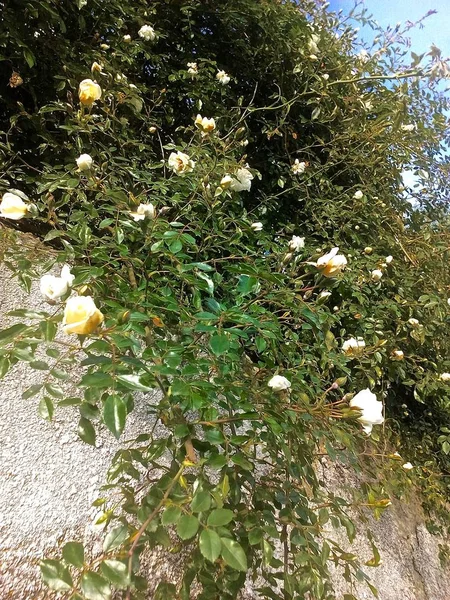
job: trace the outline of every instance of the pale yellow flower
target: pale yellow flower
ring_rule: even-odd
[[[92,106],[94,102],[101,98],[102,92],[101,87],[97,83],[90,79],[86,79],[81,81],[79,85],[79,97],[81,104],[88,106]]]
[[[63,321],[63,329],[66,334],[74,334],[85,335],[93,333],[104,320],[104,316],[96,306],[92,297],[88,296],[77,296],[68,299],[65,307]]]

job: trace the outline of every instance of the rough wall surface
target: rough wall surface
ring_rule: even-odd
[[[57,410],[51,423],[44,421],[37,414],[37,399],[22,400],[21,393],[31,385],[44,380],[45,372],[35,371],[20,362],[0,383],[0,599],[11,600],[39,600],[53,597],[40,583],[38,560],[64,540],[83,539],[95,552],[99,539],[92,526],[97,509],[90,507],[105,479],[111,457],[119,446],[108,432],[101,433],[96,449],[81,442],[76,435],[77,411],[68,409]],[[349,550],[367,560],[372,556],[364,531],[367,527],[371,529],[384,563],[376,569],[367,568],[379,593],[380,600],[450,600],[450,570],[442,568],[438,558],[440,538],[429,534],[424,525],[419,503],[407,505],[395,502],[378,522],[369,517]],[[6,268],[0,266],[0,325],[5,328],[12,320],[4,316],[7,311],[22,307],[46,309],[35,283],[30,297],[19,287]],[[158,553],[146,557],[145,564],[153,584],[162,579],[176,582],[179,576],[182,557],[172,556],[169,561]],[[140,433],[148,420],[145,406],[153,401],[151,395],[137,397],[136,408],[129,421],[124,439]],[[344,593],[352,593],[361,600],[373,597],[367,587],[348,589],[342,577],[336,576],[337,597],[342,597]],[[351,474],[330,469],[328,479],[326,467],[323,474],[331,488]],[[332,536],[343,546],[347,545],[342,532],[332,532]],[[259,598],[248,585],[245,598]]]

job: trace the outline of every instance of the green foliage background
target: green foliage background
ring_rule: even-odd
[[[48,372],[45,386],[29,388],[24,397],[40,396],[40,413],[50,420],[56,407],[75,404],[80,410],[79,435],[86,443],[95,444],[95,429],[103,422],[118,438],[132,409],[134,392],[161,389],[161,400],[147,409],[168,428],[167,439],[159,440],[148,430],[117,454],[108,477],[124,496],[121,508],[99,499],[108,529],[101,563],[90,563],[79,543],[66,544],[61,560],[47,559],[42,567],[45,582],[72,598],[109,598],[111,584],[127,599],[145,595],[138,557],[144,547],[189,548],[182,585],[161,584],[158,593],[163,598],[189,598],[194,585],[200,586],[199,598],[234,598],[250,572],[263,598],[334,598],[327,567],[330,561],[345,565],[346,578],[368,579],[356,559],[322,534],[326,522],[346,527],[350,540],[355,536],[346,501],[329,493],[315,474],[314,463],[323,453],[367,473],[364,500],[380,513],[389,494],[402,495],[409,479],[388,451],[396,446],[414,463],[430,504],[446,497],[440,474],[448,474],[449,384],[439,380],[440,373],[450,371],[449,308],[448,127],[444,111],[448,106],[435,73],[441,57],[410,55],[401,31],[380,33],[367,59],[359,55],[352,26],[325,11],[320,3],[267,0],[94,2],[16,1],[2,4],[0,43],[0,123],[1,190],[20,189],[36,203],[40,216],[12,225],[33,232],[56,250],[56,261],[74,264],[76,292],[92,295],[107,318],[103,331],[62,346],[58,332],[63,306],[39,314],[17,309],[18,324],[0,333],[2,375],[20,359]],[[387,425],[366,439],[342,396],[369,387],[385,402]],[[55,259],[39,264],[14,246],[3,257],[27,288]],[[337,278],[324,279],[312,263],[336,245],[348,259],[347,271]],[[77,89],[96,60],[104,72],[94,74],[104,94],[91,110],[80,107]],[[247,164],[255,176],[249,193],[220,188],[221,178]],[[78,397],[66,398],[58,382],[67,378],[66,368],[80,358],[85,369]],[[166,158],[178,149],[197,162],[191,174],[171,174]],[[365,355],[353,360],[340,352],[343,340],[361,336],[367,342]],[[158,218],[135,223],[127,213],[141,202],[153,202]],[[266,383],[277,372],[292,381],[291,394],[271,392]],[[193,124],[197,113],[216,119],[216,131],[204,137]],[[82,152],[92,155],[96,167],[88,177],[77,170],[75,160]],[[404,169],[414,170],[420,187],[405,192],[402,175]],[[306,248],[286,258],[292,234],[305,237]],[[387,255],[395,257],[378,284],[371,280],[371,271],[383,265]],[[139,38],[138,29],[150,23],[158,35],[153,43]],[[35,351],[44,344],[57,366],[36,360]],[[159,471],[159,481],[142,487],[142,473]],[[303,176],[292,174],[294,159],[308,162]],[[214,76],[220,68],[233,78],[225,87]],[[24,80],[20,86],[7,85],[14,71]],[[197,62],[199,75],[188,74],[187,62]],[[392,361],[392,351],[402,349],[405,360]],[[250,228],[255,220],[264,223],[261,233]],[[420,327],[412,329],[409,318],[419,319]],[[332,293],[326,301],[318,295],[326,289]]]

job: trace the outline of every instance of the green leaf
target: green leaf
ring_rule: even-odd
[[[229,348],[229,340],[227,334],[214,334],[210,340],[210,346],[213,353],[217,356],[219,356],[227,352]]]
[[[103,419],[106,425],[116,438],[117,439],[119,438],[125,426],[127,413],[127,405],[124,399],[116,395],[108,397],[105,402],[103,412]]]
[[[14,338],[26,330],[28,326],[24,324],[16,324],[6,329],[1,331],[0,332],[0,342],[6,342]]]
[[[108,533],[103,543],[103,551],[108,552],[122,545],[128,537],[128,528],[124,525],[119,525],[112,528]]]
[[[116,379],[126,386],[129,389],[145,392],[153,391],[154,388],[150,387],[147,385],[141,382],[141,376],[134,374],[130,374],[128,375],[118,375]]]
[[[61,399],[64,397],[64,393],[62,389],[58,385],[54,384],[46,384],[45,386],[45,390],[52,396],[56,398]]]
[[[40,416],[44,419],[51,421],[53,417],[54,411],[54,406],[52,400],[48,397],[42,397],[39,403],[38,412]]]
[[[130,583],[130,578],[128,572],[128,567],[126,563],[116,560],[104,560],[100,566],[102,573],[109,582],[119,589],[123,589],[127,588]]]
[[[177,534],[182,540],[186,540],[191,538],[197,533],[199,525],[199,521],[196,517],[189,515],[183,515],[179,520],[177,526]]]
[[[38,360],[36,361],[31,361],[29,364],[31,368],[38,370],[48,370],[49,368],[49,364],[44,361]]]
[[[81,439],[86,443],[91,444],[89,445],[95,446],[96,435],[95,430],[92,424],[89,420],[84,417],[81,417],[78,426],[78,434]]]
[[[239,543],[234,540],[227,538],[221,538],[222,548],[221,555],[227,565],[236,570],[244,572],[248,571],[246,555],[242,547]]]
[[[48,559],[40,562],[40,568],[42,577],[44,581],[50,589],[63,592],[71,589],[73,585],[72,579],[68,569],[61,561]]]
[[[201,534],[199,540],[199,545],[201,554],[209,561],[214,563],[219,556],[222,546],[221,540],[219,536],[215,531],[208,529],[204,529]]]
[[[23,53],[25,59],[29,67],[31,68],[34,66],[35,62],[35,58],[34,54],[29,50],[30,49],[24,48]]]
[[[84,564],[84,548],[82,543],[76,542],[69,542],[64,545],[62,551],[62,555],[65,561],[78,568],[82,568]]]
[[[234,514],[232,510],[221,508],[212,511],[209,515],[207,521],[207,525],[211,527],[217,527],[226,525],[234,518]]]
[[[22,395],[22,399],[26,400],[36,395],[42,388],[42,384],[31,385],[27,390],[24,391]]]
[[[162,524],[166,526],[177,522],[181,515],[182,511],[180,507],[176,506],[170,506],[165,509],[161,519]]]
[[[191,504],[191,508],[192,512],[196,513],[203,512],[209,510],[211,503],[211,497],[209,493],[205,491],[200,491],[195,494]]]
[[[111,597],[111,593],[110,586],[107,580],[99,574],[90,571],[83,574],[81,580],[81,589],[86,599],[87,600],[109,600]]]
[[[113,378],[109,374],[99,371],[84,375],[81,380],[80,385],[88,387],[105,388],[111,387],[114,383]]]

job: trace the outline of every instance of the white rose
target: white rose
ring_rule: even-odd
[[[361,411],[361,415],[358,419],[362,425],[365,433],[370,434],[374,425],[378,425],[384,423],[384,418],[382,414],[383,406],[381,401],[378,401],[376,395],[367,388],[356,394],[350,402],[350,407],[359,409]]]
[[[127,34],[123,36],[123,42],[128,43],[132,42],[131,41],[131,35]]]
[[[294,235],[291,240],[289,244],[289,249],[295,252],[305,247],[305,239],[304,237],[296,236]]]
[[[250,191],[251,185],[251,181],[253,180],[253,176],[251,172],[246,168],[241,168],[237,170],[237,171],[234,177],[230,186],[230,189],[237,192],[244,191]]]
[[[390,255],[385,258],[385,262],[386,264],[390,264],[393,260],[393,256]]]
[[[94,332],[104,320],[104,316],[96,306],[92,297],[86,296],[75,296],[67,300],[64,312],[63,323],[63,329],[66,334],[75,334],[86,335]]]
[[[329,253],[324,255],[317,260],[316,266],[321,272],[325,277],[333,277],[339,274],[347,264],[347,260],[344,255],[338,255],[339,248],[335,246]]]
[[[230,175],[226,174],[221,180],[220,182],[220,186],[224,189],[225,189],[229,188],[233,181],[233,179]]]
[[[146,41],[154,41],[156,37],[156,35],[155,30],[149,25],[144,25],[139,29],[138,33],[139,37],[140,37]]]
[[[212,118],[203,117],[199,114],[198,114],[195,120],[195,124],[204,134],[211,133],[215,128],[215,120]]]
[[[223,85],[227,85],[230,81],[231,80],[230,76],[225,72],[226,71],[220,70],[216,75],[217,80]]]
[[[417,319],[413,318],[409,318],[411,319],[408,319],[408,323],[411,327],[415,329],[419,327],[420,323]]]
[[[330,76],[328,73],[326,73],[322,75],[322,78],[326,81],[328,81]]]
[[[144,218],[154,219],[156,215],[155,206],[151,203],[144,204],[142,203],[137,207],[136,211],[130,211],[129,213],[133,218],[135,222],[140,221],[146,219]]]
[[[378,282],[382,277],[383,275],[382,271],[378,269],[376,269],[372,271],[371,276],[372,281]]]
[[[177,153],[172,152],[169,157],[168,161],[168,165],[175,173],[180,174],[191,172],[195,166],[195,162],[191,160],[187,154],[178,151]]]
[[[300,162],[297,158],[291,168],[292,171],[294,175],[299,175],[304,173],[306,168],[307,164],[306,162]]]
[[[414,468],[412,464],[409,462],[402,464],[402,468],[406,470],[410,470]]]
[[[90,171],[92,167],[93,163],[93,161],[92,157],[88,154],[82,154],[76,159],[76,163],[80,171]]]
[[[363,193],[361,190],[358,190],[354,193],[353,198],[358,200],[362,199],[364,194]]]
[[[92,106],[94,102],[100,99],[102,94],[102,90],[99,84],[90,79],[86,79],[81,81],[79,85],[79,99],[82,104],[88,106]]]
[[[364,353],[364,349],[366,345],[364,340],[361,338],[351,338],[344,342],[342,346],[342,351],[345,355],[350,356],[359,356]]]
[[[260,222],[255,222],[251,224],[251,228],[255,231],[259,232],[260,231],[263,229],[263,224]]]
[[[404,355],[403,351],[399,350],[394,350],[391,354],[391,359],[393,360],[400,361],[404,359]]]
[[[68,265],[65,265],[62,269],[59,277],[48,274],[41,277],[40,282],[40,290],[43,296],[48,300],[53,301],[66,295],[72,285],[74,278]]]
[[[415,124],[402,124],[400,129],[406,132],[411,132],[415,130]]]
[[[0,205],[0,217],[7,218],[13,220],[19,220],[26,216],[30,209],[30,205],[24,202],[22,198],[18,194],[10,192],[6,192],[3,196]],[[27,198],[24,194],[22,195]]]
[[[198,74],[198,66],[196,62],[189,62],[188,64],[187,62],[188,69],[188,73],[194,76]]]
[[[449,382],[450,380],[450,373],[444,372],[446,373],[442,373],[439,378],[440,378],[441,381],[445,382]]]
[[[278,375],[274,375],[268,382],[268,386],[274,390],[275,391],[280,391],[289,389],[291,387],[291,383],[286,377]]]

